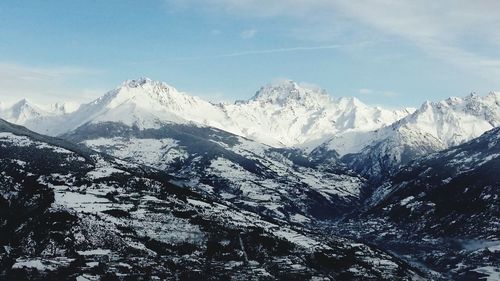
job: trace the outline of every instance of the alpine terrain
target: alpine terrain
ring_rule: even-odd
[[[177,90],[165,83],[142,78],[128,81],[96,99],[73,109],[69,104],[42,106],[23,100],[0,108],[0,157],[0,220],[0,278],[11,280],[390,280],[499,280],[500,269],[500,92],[423,103],[419,109],[404,108],[392,110],[367,105],[355,98],[334,98],[320,88],[287,80],[276,81],[261,88],[249,99],[232,103],[213,103]]]

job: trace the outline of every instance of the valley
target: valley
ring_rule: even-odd
[[[231,276],[237,279],[276,280],[470,280],[498,276],[500,265],[499,234],[500,218],[500,94],[493,92],[485,96],[473,95],[436,102],[426,102],[418,109],[390,110],[368,106],[354,98],[332,98],[324,90],[303,86],[288,80],[264,86],[249,100],[217,104],[180,92],[165,83],[143,78],[127,81],[105,95],[74,110],[53,106],[48,110],[25,100],[0,109],[0,136],[2,235],[0,258],[0,277],[10,280],[57,278],[106,278],[110,280],[193,279],[222,280]]]

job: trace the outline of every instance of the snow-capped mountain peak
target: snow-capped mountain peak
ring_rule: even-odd
[[[133,87],[131,88],[139,87],[143,86],[147,84],[151,85],[152,84],[156,84],[156,81],[153,81],[152,79],[145,77],[141,77],[137,79],[134,79],[126,80],[122,83],[122,87]]]
[[[166,123],[184,123],[193,122],[216,127],[222,127],[218,122],[225,116],[219,108],[210,103],[199,98],[185,94],[163,82],[155,81],[148,78],[140,78],[133,80],[127,80],[118,87],[90,103],[82,105],[79,109],[60,121],[58,126],[52,126],[47,130],[53,135],[60,134],[76,128],[86,123],[116,122],[131,126],[136,126],[141,129],[150,128],[156,128]]]
[[[107,108],[115,108],[125,103],[134,103],[139,106],[142,107],[154,109],[163,106],[180,105],[188,99],[191,98],[181,93],[174,88],[163,82],[155,81],[148,78],[142,78],[134,80],[127,80],[119,87],[109,92],[104,96],[96,101],[99,103],[105,104]]]
[[[340,108],[356,109],[357,108],[366,108],[370,107],[368,106],[355,97],[340,97],[337,102]],[[373,109],[382,109],[379,107],[377,107]]]
[[[28,101],[25,97],[23,99],[13,104],[12,106],[4,108],[1,113],[2,117],[7,120],[19,124],[24,124],[26,121],[48,115],[49,113]]]
[[[327,94],[325,90],[309,85],[305,85],[297,83],[291,80],[279,80],[260,88],[260,90],[249,100],[250,102],[254,101],[262,103],[269,103],[281,106],[284,106],[292,104],[300,104],[306,106],[317,106],[326,103],[332,102],[332,98]]]
[[[14,110],[23,110],[21,109],[32,107],[31,103],[29,102],[27,98],[24,98],[13,104],[11,108]]]
[[[255,139],[274,146],[297,146],[307,149],[312,148],[328,138],[349,131],[361,131],[374,130],[394,122],[406,116],[409,112],[386,110],[368,106],[355,98],[346,98],[334,99],[324,90],[314,86],[301,84],[288,80],[283,80],[269,84],[258,91],[254,97],[247,102],[238,102],[232,105],[225,106],[224,110],[249,138]]]
[[[0,109],[0,118],[4,119],[10,122],[25,126],[33,129],[40,133],[47,134],[52,132],[52,128],[57,128],[61,127],[60,121],[64,122],[69,114],[75,111],[79,105],[75,103],[58,103],[47,105],[37,105],[25,98],[13,104],[4,104]],[[61,118],[59,117],[65,116],[65,118]]]
[[[495,100],[495,101],[500,103],[500,92],[492,91],[490,91],[487,96],[487,98],[490,98]]]
[[[342,155],[345,151],[355,154],[345,156],[346,162],[356,170],[366,176],[378,178],[382,171],[394,171],[411,160],[427,154],[458,145],[477,137],[487,131],[500,126],[500,109],[499,94],[491,93],[485,96],[478,95],[474,93],[462,98],[453,97],[439,102],[424,102],[419,109],[398,122],[375,131],[357,135],[351,140],[359,141],[360,145],[349,151],[343,147],[347,141],[341,138],[334,138],[329,143],[329,147],[336,150]]]
[[[168,93],[172,91],[177,92],[177,90],[173,87],[164,82],[152,80],[153,79],[147,78],[141,77],[141,78],[129,80],[124,81],[120,87],[119,88],[137,89],[141,89],[150,92],[164,93]]]
[[[196,97],[183,93],[163,82],[155,81],[148,78],[139,78],[141,79],[128,80],[123,83],[117,88],[111,91],[87,105],[85,111],[92,110],[95,118],[99,116],[101,121],[121,121],[127,124],[143,124],[139,127],[149,127],[161,120],[178,122],[185,121],[197,121],[202,114],[206,114],[211,111],[214,106],[208,102]],[[153,120],[146,120],[144,118]]]
[[[163,82],[155,81],[147,78],[124,81],[121,85],[88,104],[84,104],[69,114],[58,105],[54,109],[46,110],[53,116],[64,115],[64,118],[52,118],[28,127],[46,134],[57,135],[73,130],[86,123],[114,122],[143,129],[160,127],[167,123],[183,124],[192,122],[202,126],[214,127],[273,146],[280,147],[298,146],[308,148],[317,145],[332,136],[346,131],[359,130],[364,131],[376,129],[394,122],[407,115],[409,112],[399,112],[367,106],[355,98],[334,99],[324,90],[318,87],[288,80],[277,81],[264,86],[250,99],[246,101],[227,104],[213,104],[200,98],[183,93]],[[51,112],[61,112],[64,114],[55,114]]]
[[[500,125],[500,95],[495,93],[491,93],[485,96],[481,96],[475,93],[472,93],[463,98],[452,97],[440,102],[426,102],[414,113],[403,121],[413,128],[430,134],[440,139],[448,145],[457,145],[478,136],[484,132],[492,128]]]

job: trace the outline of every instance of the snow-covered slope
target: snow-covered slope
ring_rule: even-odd
[[[373,130],[390,124],[409,114],[409,110],[391,111],[376,107],[370,107],[353,98],[334,99],[323,90],[309,86],[303,86],[288,80],[273,83],[261,88],[250,100],[232,103],[214,104],[178,91],[165,83],[143,78],[125,81],[122,85],[90,103],[82,105],[79,109],[61,117],[49,118],[43,122],[19,122],[15,119],[8,119],[14,122],[25,125],[34,130],[52,135],[58,135],[73,130],[88,122],[96,124],[102,122],[118,122],[143,129],[158,128],[167,123],[185,124],[190,123],[213,127],[276,147],[299,147],[311,149],[330,137],[349,132],[363,132]],[[345,147],[345,152],[351,152],[353,147]]]
[[[215,105],[179,92],[164,83],[142,79],[125,82],[122,86],[89,104],[83,105],[76,112],[64,116],[62,123],[54,128],[63,132],[75,127],[61,137],[126,160],[159,168],[185,180],[185,184],[197,188],[201,191],[271,218],[304,224],[316,219],[333,218],[358,205],[365,181],[347,169],[334,155],[320,164],[315,157],[308,158],[302,151],[294,149],[275,148],[229,132],[228,126],[233,128],[249,126],[267,126],[267,123],[247,122],[246,116],[231,116],[224,105]],[[252,100],[234,106],[244,106],[241,111],[263,120],[283,112],[284,116],[290,112],[294,114],[282,119],[295,120],[309,110],[321,110],[329,118],[323,103],[328,100],[330,107],[337,106],[325,93],[313,93],[288,80],[283,86],[262,89]],[[271,107],[288,107],[272,112]],[[358,125],[343,124],[351,129]],[[271,133],[262,129],[261,136]],[[255,109],[259,105],[263,108],[260,112]],[[341,102],[339,106],[350,107]],[[261,116],[265,111],[269,116]],[[288,136],[284,131],[279,133]]]
[[[493,92],[485,96],[472,94],[464,98],[452,98],[436,103],[426,102],[416,111],[412,114],[391,125],[372,132],[365,133],[358,135],[358,140],[366,140],[366,146],[357,153],[344,156],[343,160],[351,167],[362,174],[376,179],[389,175],[402,165],[415,158],[468,141],[495,127],[500,126],[500,93]],[[335,138],[322,145],[328,148],[333,149],[347,140],[340,138]]]
[[[48,105],[45,110],[55,115],[62,115],[71,113],[75,111],[79,108],[80,104],[73,102],[64,102],[62,103],[56,103]]]
[[[496,280],[495,275],[500,268],[500,174],[500,126],[466,143],[417,159],[398,171],[377,187],[357,215],[333,227],[338,234],[356,237],[362,241],[369,241],[402,256],[409,257],[416,263],[424,265],[439,274],[431,279],[438,280]]]
[[[25,126],[34,129],[40,133],[48,133],[52,132],[48,128],[52,127],[64,120],[61,117],[75,111],[78,105],[71,103],[57,103],[44,106],[37,105],[26,99],[23,99],[11,105],[0,103],[0,118],[16,124]]]
[[[335,150],[355,170],[368,177],[380,178],[391,173],[411,159],[467,141],[500,124],[499,93],[491,93],[484,97],[473,95],[463,98],[452,98],[436,103],[426,102],[416,111],[407,110],[393,111],[365,105],[355,98],[334,99],[323,90],[310,86],[301,85],[289,80],[282,80],[263,87],[249,100],[232,103],[214,104],[178,91],[165,83],[142,78],[124,82],[121,86],[73,112],[62,110],[57,106],[45,111],[24,101],[6,110],[2,110],[0,115],[15,123],[22,124],[38,132],[51,135],[58,135],[70,132],[85,124],[96,124],[113,122],[140,129],[158,129],[169,124],[190,125],[215,128],[274,147],[295,147],[315,154],[319,151]]]
[[[139,163],[164,170],[182,180],[184,184],[196,188],[201,192],[220,198],[235,205],[271,218],[302,224],[307,224],[316,219],[334,218],[344,213],[360,203],[360,196],[366,181],[350,171],[341,163],[334,163],[333,159],[326,165],[320,165],[307,157],[299,150],[274,148],[213,128],[196,126],[192,124],[166,124],[159,128],[151,129],[143,129],[115,122],[108,122],[95,124],[89,123],[61,137],[83,144],[91,148],[132,162]]]
[[[345,98],[335,99],[328,95],[324,90],[310,86],[303,86],[289,80],[284,80],[264,86],[248,101],[225,105],[224,109],[245,134],[245,136],[259,141],[270,139],[275,140],[267,142],[272,145],[293,146],[307,148],[313,148],[328,138],[350,132],[362,132],[374,130],[393,123],[409,114],[408,110],[394,111],[387,110],[377,107],[369,107],[355,98]],[[351,147],[346,146],[345,150],[350,151]]]
[[[197,193],[170,183],[164,174],[154,169],[125,162],[58,139],[42,136],[0,120],[0,280],[225,280],[229,276],[235,280],[353,280],[367,278],[373,280],[413,280],[419,277],[405,263],[377,249],[343,238],[270,222],[253,213],[243,211],[220,200],[212,200]]]
[[[0,117],[10,122],[18,124],[26,124],[27,122],[46,117],[51,115],[51,113],[30,102],[26,99],[23,99],[10,106],[4,105],[0,108]]]
[[[440,140],[447,147],[454,146],[479,136],[484,132],[500,125],[500,93],[492,92],[483,97],[476,94],[471,94],[464,98],[451,98],[437,103],[425,102],[418,111],[401,121],[401,125],[405,125],[415,131],[419,131],[430,135]]]
[[[207,126],[222,127],[217,121],[224,120],[222,112],[215,106],[201,99],[179,92],[174,88],[164,83],[144,78],[142,79],[125,81],[121,86],[107,93],[103,96],[87,104],[83,104],[75,111],[60,118],[51,119],[42,127],[51,135],[58,135],[77,128],[85,123],[118,122],[131,126],[136,126],[140,128],[156,128],[166,123],[185,123],[193,121]]]
[[[383,215],[415,231],[422,231],[436,235],[475,238],[498,239],[500,220],[500,177],[498,173],[500,169],[500,126],[467,143],[424,157],[413,162],[376,189],[369,202],[372,206],[371,214]]]

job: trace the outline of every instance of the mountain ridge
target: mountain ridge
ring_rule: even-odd
[[[278,222],[271,222],[258,215],[227,204],[220,198],[211,199],[187,188],[176,185],[163,172],[101,154],[95,151],[76,152],[53,138],[41,136],[22,127],[0,120],[0,165],[2,172],[0,183],[0,278],[7,280],[136,280],[178,279],[193,280],[205,279],[222,280],[230,276],[238,280],[298,280],[319,278],[325,280],[369,278],[379,280],[390,280],[395,276],[402,280],[423,279],[420,273],[404,262],[375,248],[343,238]]]
[[[61,116],[54,116],[41,121],[34,117],[34,122],[23,124],[34,130],[52,135],[62,134],[96,118],[96,121],[112,121],[111,111],[121,106],[122,112],[121,120],[130,125],[134,122],[143,127],[153,127],[163,121],[180,123],[194,122],[204,126],[211,126],[246,137],[252,138],[269,145],[280,147],[302,146],[309,142],[317,142],[339,132],[347,130],[368,130],[389,124],[409,113],[403,110],[395,112],[367,106],[355,99],[343,98],[336,100],[317,87],[303,86],[289,80],[264,86],[251,98],[243,102],[214,104],[178,91],[167,84],[146,78],[128,80],[98,99],[83,105],[77,110]],[[141,114],[150,115],[143,120],[139,119]],[[97,108],[100,103],[102,108]],[[106,111],[110,113],[107,117]],[[128,109],[123,108],[127,105]]]
[[[66,141],[29,132],[23,128],[1,121],[0,130],[15,131],[26,137],[17,137],[7,133],[1,134],[0,141],[5,143],[4,167],[8,167],[12,161],[9,155],[21,151],[20,166],[34,147],[25,148],[26,138],[32,138],[43,153],[35,153],[33,160],[39,161],[48,146],[57,155],[60,151],[54,145],[77,153],[80,145],[107,156],[114,163],[157,170],[172,178],[178,185],[202,197],[186,201],[208,209],[206,200],[211,200],[230,209],[253,214],[267,223],[318,232],[316,237],[332,232],[354,238],[375,239],[382,249],[405,246],[419,245],[409,256],[403,253],[402,259],[417,257],[422,264],[429,265],[423,271],[437,270],[436,276],[445,279],[449,276],[475,276],[475,267],[494,264],[495,252],[472,253],[461,251],[462,246],[446,249],[448,236],[467,234],[467,239],[493,239],[497,228],[493,220],[499,209],[482,203],[499,201],[494,192],[499,177],[493,172],[498,165],[498,137],[486,142],[481,134],[489,130],[497,134],[500,123],[500,94],[492,92],[485,96],[473,94],[462,98],[453,97],[439,102],[425,102],[415,111],[392,111],[366,105],[354,98],[333,98],[321,89],[286,80],[264,86],[249,100],[232,103],[214,104],[179,91],[165,83],[143,78],[126,81],[104,95],[70,113],[55,112],[26,122],[42,133],[49,131]],[[84,178],[96,176],[113,177],[117,167],[105,169],[107,158],[102,155],[98,160],[89,162],[98,170],[89,172]],[[477,230],[471,231],[453,225],[456,220],[470,226],[476,216],[482,220]],[[37,165],[36,169],[55,168],[62,172],[68,163]],[[451,199],[464,204],[454,205],[439,191],[445,187]],[[214,217],[228,219],[231,215],[216,212]],[[191,216],[193,210],[186,212],[183,206],[180,216]],[[469,219],[463,214],[471,214],[468,205],[476,212]],[[122,209],[110,213],[127,216]],[[480,236],[481,229],[487,229],[488,236]],[[20,109],[29,103],[23,100],[18,104]],[[73,194],[72,189],[64,189],[61,193]],[[373,216],[364,217],[367,207]],[[493,185],[481,186],[490,179]],[[441,247],[428,252],[427,247]],[[454,172],[455,163],[459,169],[458,174]]]
[[[491,92],[485,96],[474,94],[469,95],[463,98],[451,98],[438,102],[426,102],[413,113],[391,125],[372,132],[363,133],[353,136],[362,139],[370,140],[361,151],[342,157],[348,165],[365,176],[379,180],[383,170],[390,174],[411,160],[427,154],[458,145],[475,138],[487,131],[500,126],[500,93]],[[339,138],[323,144],[331,149],[347,140]],[[386,159],[388,155],[392,155],[390,159]]]
[[[275,81],[260,88],[253,97],[245,101],[215,104],[179,91],[166,83],[145,78],[124,81],[120,86],[91,102],[80,106],[75,112],[59,111],[57,105],[52,113],[28,105],[27,101],[22,102],[28,109],[23,118],[8,119],[41,133],[55,136],[70,132],[87,123],[117,122],[143,129],[160,128],[166,124],[191,124],[196,126],[217,128],[276,148],[297,148],[309,153],[320,150],[334,150],[352,168],[366,177],[377,179],[381,174],[381,169],[392,172],[405,163],[409,159],[465,142],[500,124],[500,93],[491,92],[485,96],[474,94],[461,98],[452,97],[438,102],[425,102],[416,110],[388,110],[378,107],[370,107],[355,98],[334,98],[317,86],[305,85],[289,80]],[[0,117],[13,116],[4,108],[0,113]],[[386,155],[393,155],[387,160]]]

